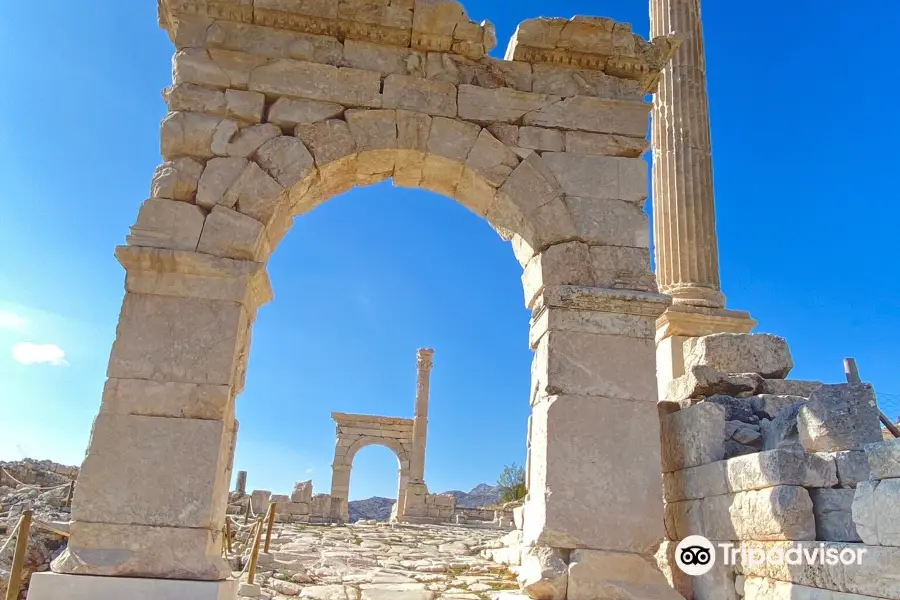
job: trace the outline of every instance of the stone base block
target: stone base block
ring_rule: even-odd
[[[134,600],[235,600],[237,581],[196,581],[69,575],[50,573],[37,573],[32,576],[27,600],[120,600],[125,599]]]
[[[567,596],[567,600],[594,600],[605,599],[628,600],[684,600],[680,593],[671,588],[663,575],[658,569],[653,558],[634,554],[579,549],[572,551],[570,557]]]

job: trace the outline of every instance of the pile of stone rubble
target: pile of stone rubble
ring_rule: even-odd
[[[15,532],[23,512],[30,509],[35,511],[24,563],[23,579],[19,598],[24,599],[31,573],[49,570],[50,562],[65,548],[66,538],[39,525],[46,524],[59,531],[67,532],[70,512],[69,506],[71,485],[78,473],[78,469],[46,461],[27,460],[14,462],[0,462],[0,595],[6,595],[15,545]]]

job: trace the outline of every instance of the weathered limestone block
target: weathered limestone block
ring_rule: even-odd
[[[653,598],[655,600],[681,600],[682,596],[670,587],[651,557],[634,554],[582,549],[575,549],[570,554],[567,596],[568,600],[595,600],[601,598],[614,598],[622,600],[641,600]]]
[[[529,547],[522,550],[521,565],[516,575],[521,588],[529,598],[536,600],[565,600],[566,592],[568,576],[568,566],[562,552],[553,548],[541,547]]]
[[[141,379],[122,379],[110,378],[105,383],[100,410],[100,414],[130,415],[177,418],[223,420],[228,419],[233,411],[233,396],[231,388],[226,385],[210,385],[153,381]]]
[[[267,117],[267,121],[284,128],[288,128],[303,124],[311,124],[330,119],[341,117],[346,109],[341,105],[335,103],[282,97],[277,99],[269,109]]]
[[[816,488],[808,490],[813,504],[813,509],[816,525],[816,539],[820,540],[840,542],[861,542],[852,519],[851,510],[855,490],[849,489],[827,489]]]
[[[527,306],[531,307],[537,297],[543,290],[545,286],[566,285],[595,285],[596,280],[593,272],[589,247],[585,244],[578,242],[571,242],[552,246],[531,258],[523,271],[522,280]]]
[[[900,546],[900,491],[900,479],[887,479],[879,481],[860,482],[857,486],[852,504],[852,518],[857,531],[863,542],[870,545],[893,546]]]
[[[724,541],[751,540],[763,541],[780,540],[814,540],[816,536],[812,502],[806,489],[798,486],[782,485],[764,489],[707,497],[702,499],[667,503],[665,509],[666,530],[671,538],[680,539],[692,535],[703,535],[709,539]]]
[[[262,93],[239,90],[229,89],[225,91],[225,113],[228,117],[250,123],[259,123],[262,119],[265,103],[265,97]]]
[[[281,136],[272,139],[263,144],[256,153],[257,162],[267,173],[285,189],[289,189],[312,174],[314,170],[314,160],[312,155],[300,140],[294,137]]]
[[[255,513],[260,515],[264,514],[268,507],[272,493],[266,490],[253,490],[251,493],[251,510]]]
[[[463,163],[475,144],[482,128],[474,124],[442,117],[436,117],[432,119],[427,147],[428,151],[439,156]]]
[[[797,420],[800,409],[804,406],[806,402],[797,402],[785,405],[778,412],[772,420],[764,419],[760,421],[761,431],[763,438],[763,451],[800,445]]]
[[[53,572],[71,574],[197,580],[221,580],[231,576],[230,568],[221,555],[222,537],[220,529],[145,526],[125,524],[121,525],[75,521],[70,524],[70,536],[67,548],[52,564]]]
[[[532,153],[520,163],[499,190],[499,196],[507,200],[523,214],[528,215],[534,214],[540,207],[549,205],[552,201],[562,196],[562,189],[553,174],[539,155]]]
[[[492,135],[493,135],[500,141],[509,147],[514,147],[518,146],[518,134],[519,126],[502,123],[491,123],[486,127]]]
[[[328,65],[285,59],[273,61],[252,71],[249,82],[249,89],[269,94],[281,94],[314,100],[340,103],[347,106],[381,108],[381,81],[379,73],[348,68],[339,68]]]
[[[210,57],[229,78],[229,88],[246,90],[253,70],[270,62],[267,57],[217,48],[209,48],[208,52]]]
[[[199,252],[227,258],[253,260],[261,257],[268,253],[264,227],[260,222],[253,218],[223,206],[216,206],[207,217],[197,250]]]
[[[846,450],[861,450],[867,444],[882,441],[880,422],[874,393],[870,384],[823,385],[812,393],[808,402],[799,412],[797,422],[800,441],[807,450],[826,452]]]
[[[151,197],[160,198],[190,202],[194,202],[197,192],[200,178],[205,166],[191,158],[183,157],[164,163],[156,168],[151,185]]]
[[[750,577],[760,577],[802,585],[818,589],[810,596],[792,595],[787,598],[843,600],[857,600],[853,596],[846,598],[842,594],[856,594],[894,600],[900,600],[900,590],[897,586],[897,574],[900,570],[900,549],[874,546],[864,547],[857,544],[826,542],[823,549],[827,553],[839,553],[845,550],[865,550],[861,562],[853,561],[849,564],[839,564],[829,565],[827,560],[816,559],[814,564],[789,565],[772,561],[762,561],[758,564],[744,564],[742,568],[749,584]],[[799,542],[763,542],[753,545],[766,552],[776,549],[784,554],[799,547],[810,548],[811,544]],[[823,590],[832,590],[837,593],[831,596]],[[748,588],[747,600],[751,598]]]
[[[532,378],[539,394],[567,394],[592,395],[642,401],[652,397],[655,389],[655,381],[635,381],[631,374],[637,369],[653,367],[654,357],[647,354],[653,347],[653,340],[622,336],[611,336],[575,331],[551,330],[538,341],[532,366]],[[595,366],[588,370],[583,367],[586,360]]]
[[[476,86],[463,84],[459,86],[458,99],[458,111],[461,118],[482,122],[494,122],[515,123],[525,115],[541,110],[559,99],[558,97],[519,91],[508,88],[488,89]]]
[[[231,120],[201,113],[183,112],[174,112],[166,115],[161,124],[160,132],[161,154],[167,161],[183,156],[189,156],[197,158],[210,158],[216,155],[212,148],[226,142],[238,131],[238,124]]]
[[[519,147],[543,151],[558,152],[563,152],[565,149],[565,137],[564,132],[557,130],[538,127],[520,127],[517,140]]]
[[[309,125],[298,125],[296,129],[295,134],[313,154],[317,166],[321,167],[339,159],[355,155],[357,151],[356,143],[347,123],[342,120],[330,119],[326,121]]]
[[[812,392],[823,385],[822,382],[812,381],[775,379],[764,379],[759,393],[778,395],[801,396],[809,399]]]
[[[203,41],[192,45],[205,45],[211,48],[227,50],[272,58],[289,58],[326,64],[337,65],[341,63],[343,56],[343,45],[336,38],[324,35],[311,35],[274,27],[267,27],[245,23],[217,20],[211,25],[207,25],[203,32]]]
[[[619,135],[601,134],[578,131],[565,131],[564,150],[571,153],[636,158],[641,157],[649,147],[649,142],[643,139]]]
[[[661,419],[662,466],[665,473],[723,460],[724,459],[725,425],[726,408],[712,403],[700,403],[669,415]]]
[[[865,452],[852,450],[848,451],[840,451],[832,454],[836,463],[838,480],[841,487],[848,488],[855,488],[860,481],[867,481],[870,477],[870,472],[869,463]]]
[[[203,298],[236,302],[246,306],[251,312],[271,299],[271,291],[263,264],[244,260],[233,260],[200,253],[128,246],[118,246],[115,251],[116,258],[126,270],[125,289],[130,293],[190,298]]]
[[[651,105],[640,101],[629,101],[583,96],[575,97],[548,103],[543,107],[532,110],[524,114],[522,124],[527,125],[628,136],[645,139],[648,128]]]
[[[742,400],[749,402],[751,408],[756,416],[761,419],[775,419],[784,407],[794,404],[805,404],[807,397],[792,395],[758,394]],[[772,381],[763,379],[763,387],[766,381]]]
[[[227,138],[221,137],[213,142],[212,147],[213,152],[218,156],[249,157],[268,140],[281,135],[281,129],[273,124],[267,123],[246,127]]]
[[[228,88],[231,84],[231,78],[211,57],[208,51],[201,48],[185,48],[177,52],[172,59],[172,71],[174,85],[193,84],[222,88]]]
[[[636,247],[604,246],[595,246],[590,248],[590,253],[596,279],[596,285],[602,288],[636,290],[640,291],[657,292],[656,280],[650,270],[649,249]]]
[[[649,248],[650,232],[648,217],[642,208],[630,202],[612,199],[601,199],[588,197],[566,196],[564,201],[574,221],[578,238],[592,245],[614,246],[633,248]],[[566,181],[566,173],[556,173],[560,181]]]
[[[170,87],[163,91],[163,96],[170,112],[181,111],[217,114],[224,114],[226,110],[226,96],[223,91],[193,84],[183,83]]]
[[[645,94],[638,82],[611,76],[600,71],[575,68],[567,66],[543,63],[534,63],[533,69],[532,91],[539,93],[550,93],[565,97],[580,96],[595,96],[603,98],[610,98],[641,101]]]
[[[455,117],[457,113],[457,92],[454,84],[394,74],[387,77],[384,82],[383,103],[384,108],[401,109],[445,117]]]
[[[686,374],[672,380],[669,384],[666,397],[669,402],[682,403],[694,399],[712,396],[718,394],[733,396],[750,396],[757,392],[761,384],[762,378],[754,373],[727,374],[718,372],[711,368],[703,365],[697,365],[686,370]]]
[[[130,229],[131,233],[125,238],[128,245],[192,251],[196,249],[205,217],[202,208],[183,202],[156,198],[151,198],[142,203],[136,223]]]
[[[312,481],[310,480],[300,482],[296,482],[291,496],[291,501],[297,503],[304,503],[309,504],[312,500]]]
[[[526,545],[543,545],[558,548],[595,547],[651,554],[663,537],[662,500],[660,491],[659,454],[655,444],[646,444],[637,440],[653,439],[660,425],[655,405],[651,400],[638,401],[574,395],[548,396],[533,405],[531,432],[530,498],[526,506],[523,540]],[[620,432],[616,437],[608,435],[609,430]],[[617,475],[624,472],[630,474],[626,479]],[[578,515],[591,514],[590,520]]]
[[[675,556],[677,542],[669,540],[664,540],[661,544],[655,555],[656,564],[670,586],[676,590],[684,598],[693,598],[693,583],[697,579],[686,574],[677,567]]]
[[[793,367],[793,363],[789,348],[783,338],[769,334],[750,334],[721,333],[695,338],[688,342],[685,355],[685,368],[689,369],[696,365],[705,365],[717,371],[725,373],[756,373],[765,378],[784,379]]]
[[[343,55],[346,66],[368,71],[372,71],[387,75],[412,75],[418,77],[425,77],[425,54],[408,48],[376,44],[358,40],[346,39],[344,45],[344,51]],[[370,4],[364,8],[371,8]]]
[[[239,175],[225,193],[218,208],[236,207],[239,212],[253,218],[262,223],[268,223],[275,211],[276,206],[284,189],[255,162],[248,162]],[[225,214],[218,210],[220,214]]]
[[[239,157],[216,157],[208,161],[198,184],[196,200],[197,205],[210,210],[218,204],[232,208],[237,201],[237,196],[233,194],[226,195],[248,164],[247,159]]]
[[[230,433],[224,424],[234,419],[228,414],[226,421],[182,418],[168,418],[102,413],[95,420],[87,455],[80,471],[72,511],[72,519],[77,522],[217,529],[224,516],[227,499],[228,483],[225,472],[230,444]],[[168,472],[173,476],[164,481],[144,476],[149,472]],[[188,458],[173,463],[172,455]]]
[[[479,134],[474,145],[469,153],[465,163],[467,167],[482,175],[489,184],[495,187],[500,187],[506,180],[519,163],[519,160],[514,153],[498,140],[486,129],[482,129]]]
[[[237,368],[238,354],[248,333],[248,315],[245,309],[237,302],[128,293],[125,297],[119,319],[118,334],[112,348],[107,375],[112,378],[133,379],[147,379],[159,381],[231,385]]]
[[[568,195],[579,197],[606,200],[621,200],[642,206],[647,197],[647,164],[643,161],[624,158],[577,154],[565,152],[547,152],[542,157],[562,186],[564,192]],[[522,127],[519,133],[521,142],[522,131],[528,128]]]
[[[900,439],[892,439],[876,443],[866,444],[864,447],[871,479],[879,479],[900,478]]]
[[[670,502],[703,498],[710,496],[762,489],[782,485],[813,487],[832,487],[836,482],[834,461],[829,458],[813,454],[807,455],[798,447],[788,449],[774,450],[740,456],[723,461],[718,461],[664,474],[665,499]]]

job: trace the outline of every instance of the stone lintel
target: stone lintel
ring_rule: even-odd
[[[232,301],[244,304],[251,313],[274,297],[265,267],[265,263],[217,257],[200,253],[133,246],[118,246],[115,251],[116,258],[126,270],[126,291],[140,294],[163,295],[187,298],[201,298]]]
[[[748,333],[757,325],[757,321],[749,316],[749,312],[674,304],[667,309],[656,321],[656,342],[658,343],[669,337],[677,336],[684,337],[696,337],[720,333]]]
[[[332,412],[330,417],[339,425],[347,426],[378,425],[398,425],[406,427],[413,427],[413,420],[405,418],[352,414],[336,412]]]

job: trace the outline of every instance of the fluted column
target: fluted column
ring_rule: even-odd
[[[650,0],[651,38],[675,32],[684,36],[684,41],[662,73],[659,88],[654,98],[652,137],[653,161],[653,212],[657,278],[661,292],[672,296],[676,304],[721,308],[725,303],[720,288],[717,239],[716,234],[706,73],[699,0]]]
[[[429,396],[430,373],[433,365],[433,349],[418,349],[417,354],[417,385],[414,415],[413,438],[413,446],[409,478],[411,482],[422,483],[424,478],[424,468],[427,431],[427,420]]]

